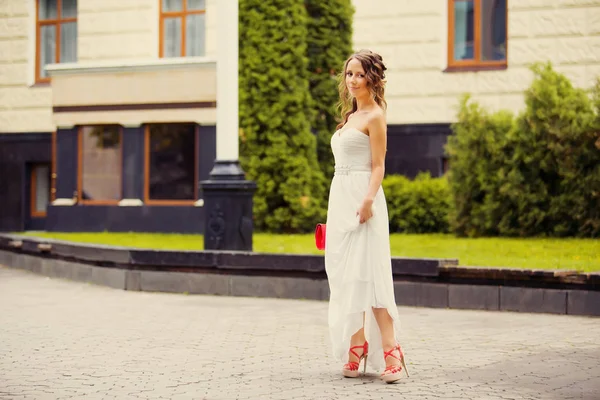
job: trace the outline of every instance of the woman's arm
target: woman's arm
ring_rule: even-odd
[[[371,174],[368,190],[361,206],[357,213],[359,214],[361,223],[365,222],[372,216],[372,212],[371,208],[375,197],[382,183],[385,172],[385,158],[387,143],[387,126],[383,111],[379,111],[370,118],[367,126],[371,148],[371,159],[372,157]]]
[[[368,130],[370,139],[372,163],[371,167],[372,171],[368,191],[366,197],[367,200],[373,201],[382,183],[385,172],[385,160],[387,140],[387,128],[385,118],[383,112],[377,112],[370,120],[368,124]]]

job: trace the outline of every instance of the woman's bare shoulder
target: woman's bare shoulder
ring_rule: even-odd
[[[371,126],[375,125],[376,126],[382,125],[386,125],[386,114],[384,110],[380,107],[377,107],[368,113],[368,125]]]
[[[368,116],[368,120],[371,121],[376,122],[385,121],[386,117],[386,113],[385,112],[381,107],[377,106],[370,110]]]

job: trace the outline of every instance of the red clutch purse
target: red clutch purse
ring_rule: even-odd
[[[319,250],[323,250],[325,249],[326,229],[326,224],[318,224],[316,225],[315,234],[315,240],[316,246]]]

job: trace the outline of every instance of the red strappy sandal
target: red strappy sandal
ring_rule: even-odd
[[[398,365],[389,365],[381,375],[382,379],[387,383],[392,383],[399,380],[401,376],[402,367],[404,367],[405,372],[407,376],[409,376],[406,365],[404,359],[404,355],[401,348],[399,344],[388,351],[384,353],[384,360],[388,357],[392,357],[397,359],[401,362],[402,366]],[[399,357],[392,353],[397,350],[399,353]]]
[[[364,358],[364,368],[363,373],[367,372],[366,371],[366,367],[368,354],[368,343],[365,341],[364,345],[352,346],[349,351],[358,358],[358,362],[352,361],[344,365],[343,370],[343,376],[350,378],[355,378],[359,376],[359,368],[361,360]],[[362,349],[363,351],[360,357],[353,349]]]

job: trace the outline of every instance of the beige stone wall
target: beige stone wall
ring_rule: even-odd
[[[30,87],[33,83],[35,48],[35,31],[34,4],[33,0],[5,0],[0,2],[0,133],[37,132],[48,132],[54,130],[51,112],[51,88],[47,86],[41,87]]]
[[[152,61],[147,63],[137,62],[121,62],[108,66],[77,66],[59,65],[48,68],[52,77],[53,95],[53,106],[57,107],[111,105],[214,102],[216,98],[216,66],[214,62],[202,62],[187,58],[172,58],[160,63]],[[216,109],[212,107],[204,108],[113,110],[109,111],[92,111],[86,110],[59,112],[53,113],[53,119],[57,126],[70,126],[88,124],[113,123],[128,125],[137,125],[148,122],[194,122],[213,125],[216,123]]]
[[[35,59],[35,0],[0,0],[0,133],[39,132],[50,132],[56,128],[52,113],[52,102],[53,92],[52,85],[34,85]],[[103,64],[131,60],[158,60],[159,48],[159,0],[78,0],[78,63],[88,65]],[[217,0],[206,0],[206,58],[216,57],[216,8]],[[181,111],[174,110],[161,112],[161,117],[167,120],[173,120],[181,116]],[[165,97],[164,102],[168,101],[169,91],[164,91]],[[110,119],[110,115],[104,115],[102,120]],[[209,115],[214,114],[214,109]]]
[[[159,26],[160,0],[79,0],[78,20],[79,24],[78,29],[79,33],[78,54],[79,62],[98,61],[158,58],[159,52]],[[206,0],[206,57],[215,57],[216,47],[216,17],[215,12],[217,0]]]
[[[78,61],[83,62],[147,58],[158,57],[158,1],[146,0],[101,0],[78,0]]]
[[[388,79],[389,122],[398,124],[413,123],[446,122],[454,120],[457,98],[462,92],[469,91],[482,103],[495,109],[506,108],[516,111],[523,107],[522,92],[532,79],[527,64],[539,60],[550,60],[578,86],[589,86],[600,73],[600,0],[509,0],[508,31],[508,69],[504,71],[445,73],[447,45],[447,0],[354,0],[356,11],[354,26],[354,48],[372,48],[382,54],[389,68]],[[34,86],[35,34],[35,0],[0,0],[0,132],[30,132],[53,131],[55,127],[52,115],[52,86]],[[107,63],[123,60],[157,60],[159,45],[159,0],[79,0],[78,31],[78,59],[83,64]],[[206,57],[216,57],[216,15],[217,0],[207,0]],[[175,110],[162,117],[169,119],[178,115]]]
[[[354,26],[354,49],[368,48],[381,53],[389,68],[388,73],[387,97],[389,105],[388,118],[390,123],[400,124],[412,123],[450,122],[455,120],[455,107],[460,94],[467,91],[473,94],[475,99],[495,110],[502,108],[518,111],[523,107],[523,91],[531,83],[531,73],[526,66],[532,62],[550,60],[578,86],[589,87],[596,76],[600,76],[600,0],[508,0],[508,69],[500,71],[443,73],[447,65],[447,0],[354,0],[356,11]]]

